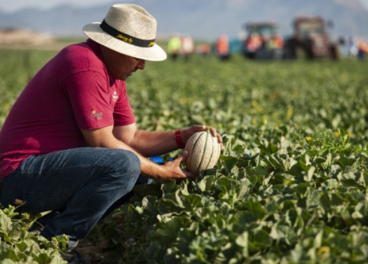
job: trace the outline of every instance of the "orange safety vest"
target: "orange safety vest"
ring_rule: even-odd
[[[368,44],[364,43],[363,41],[359,40],[358,42],[358,46],[359,50],[361,50],[366,53],[368,53]]]
[[[217,50],[220,55],[227,55],[229,52],[229,44],[228,40],[226,36],[221,36],[217,43]]]
[[[251,36],[247,43],[247,46],[248,50],[253,51],[257,50],[262,44],[262,42],[263,42],[261,37],[259,36]]]

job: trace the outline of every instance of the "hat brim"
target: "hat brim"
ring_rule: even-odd
[[[162,61],[166,59],[168,54],[164,51],[161,47],[155,43],[152,47],[139,47],[122,41],[111,36],[105,32],[100,28],[100,22],[95,22],[86,25],[83,27],[83,31],[86,36],[100,44],[117,52],[123,54],[133,57],[145,60],[152,61]]]

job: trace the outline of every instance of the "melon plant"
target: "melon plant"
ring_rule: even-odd
[[[342,60],[337,63],[326,61],[312,63],[306,61],[284,62],[245,62],[244,58],[234,56],[225,64],[212,57],[205,58],[193,56],[186,64],[169,60],[161,63],[147,63],[145,71],[140,71],[136,77],[126,80],[130,101],[140,128],[152,131],[171,131],[196,124],[212,125],[223,137],[223,150],[215,169],[209,170],[195,180],[187,179],[179,181],[157,182],[147,185],[136,185],[131,201],[100,222],[87,238],[95,244],[106,243],[104,263],[164,263],[219,263],[368,263],[368,159],[367,130],[368,114],[367,61]],[[27,82],[27,71],[35,72],[45,63],[44,58],[54,52],[44,51],[0,50],[0,128],[13,103]],[[0,210],[0,263],[25,262],[28,256],[38,255],[33,263],[45,263],[49,257],[57,257],[52,251],[48,253],[33,245],[23,227],[18,225],[20,219],[12,218],[12,226]],[[35,236],[31,239],[42,246],[41,238]],[[162,158],[176,157],[180,150]],[[26,65],[21,64],[28,59],[30,63]]]
[[[201,171],[213,168],[216,164],[220,156],[221,148],[217,138],[212,136],[212,134],[208,131],[201,131],[203,132],[198,132],[191,136],[188,141],[185,147],[185,150],[188,151],[188,156],[185,162],[188,170],[194,174],[198,175]]]

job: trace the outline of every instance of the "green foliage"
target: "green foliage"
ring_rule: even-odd
[[[257,147],[250,149],[244,148],[243,152],[233,156],[222,156],[215,172],[207,172],[196,181],[185,180],[180,182],[155,183],[147,186],[137,186],[135,200],[125,208],[125,224],[118,236],[113,235],[115,245],[122,251],[126,252],[128,263],[282,263],[363,263],[367,260],[368,232],[368,202],[366,196],[368,178],[366,174],[367,150],[353,147],[347,148],[342,140],[336,140],[335,134],[316,136],[313,146],[297,143],[288,145],[288,151],[279,141],[271,147],[268,141],[259,142]],[[325,144],[319,148],[318,144],[330,140],[332,145]],[[253,157],[248,153],[256,153]]]
[[[333,263],[365,263],[368,258],[368,204],[367,195],[368,173],[367,125],[368,115],[367,63],[350,60],[309,62],[305,61],[285,62],[252,62],[236,56],[227,62],[221,62],[214,57],[204,58],[196,56],[187,62],[183,60],[154,63],[146,62],[146,70],[137,72],[127,82],[129,96],[140,128],[157,131],[170,130],[187,127],[194,124],[204,124],[214,126],[223,135],[224,149],[215,169],[203,172],[197,180],[172,181],[141,186],[136,186],[132,201],[98,225],[99,232],[93,234],[102,236],[110,241],[110,256],[106,261],[110,263]],[[5,72],[1,71],[0,90],[6,97],[0,97],[0,125],[13,102],[27,81],[26,72],[33,72],[42,65],[37,52],[29,53],[31,68],[13,59],[26,57],[25,52],[1,53],[6,62],[0,64],[2,70],[8,65],[14,65],[14,70]],[[175,156],[176,152],[166,156]]]
[[[28,214],[24,214],[20,215],[15,211],[15,207],[10,206],[9,208],[0,209],[0,262],[5,264],[18,263],[48,263],[57,264],[66,263],[62,258],[59,252],[59,244],[66,243],[66,238],[55,238],[51,241],[48,240],[34,233],[27,231],[31,225],[35,222],[37,218]]]

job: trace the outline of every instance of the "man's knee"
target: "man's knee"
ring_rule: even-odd
[[[141,164],[139,159],[137,155],[134,153],[130,151],[126,150],[121,150],[123,151],[123,155],[122,159],[124,160],[125,167],[123,168],[124,172],[126,169],[129,174],[139,176],[141,171]]]
[[[139,176],[140,176],[141,168],[140,160],[136,154],[130,151],[124,150],[114,150],[115,162],[114,167],[115,171],[115,175],[118,176],[117,180],[121,182],[124,186],[128,184],[131,188],[133,188]]]

